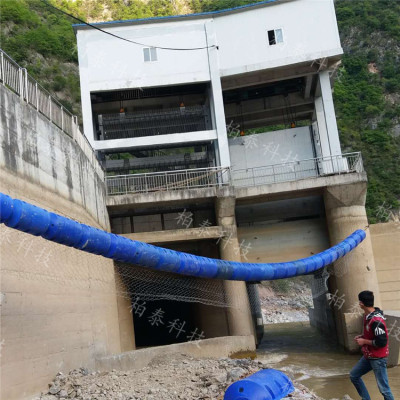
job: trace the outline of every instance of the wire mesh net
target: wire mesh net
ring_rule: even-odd
[[[311,281],[311,285],[312,295],[314,299],[315,299],[328,293],[328,280],[330,275],[330,271],[328,271],[328,268],[324,268],[317,271],[313,274],[313,278]]]
[[[131,293],[146,301],[161,300],[171,300],[189,302],[195,302],[203,304],[224,307],[229,306],[224,290],[223,281],[219,280],[206,279],[183,276],[171,273],[153,271],[140,267],[133,267],[132,265],[121,263],[117,263],[116,268],[124,283],[127,290]],[[120,293],[124,288],[120,288]]]
[[[35,284],[39,283],[44,285],[59,286],[73,290],[90,290],[90,292],[124,297],[128,299],[139,298],[146,301],[171,300],[223,307],[236,306],[229,299],[235,299],[232,293],[229,297],[222,280],[198,278],[178,275],[173,273],[160,272],[128,264],[116,262],[99,256],[87,253],[12,229],[1,224],[0,231],[1,250],[0,254],[1,272],[3,279],[15,279]]]

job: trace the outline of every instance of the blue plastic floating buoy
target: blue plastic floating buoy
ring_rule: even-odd
[[[249,376],[230,385],[225,393],[224,400],[278,400],[283,398],[295,390],[290,379],[282,372],[274,369],[266,369],[257,372]]]

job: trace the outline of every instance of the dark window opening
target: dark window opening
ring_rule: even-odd
[[[270,30],[269,32],[268,30],[268,35],[269,45],[275,45],[276,43],[275,35],[275,31],[274,30]]]
[[[268,33],[268,37],[269,45],[275,45],[281,43],[283,43],[283,30],[281,29],[276,29],[272,30],[269,30]]]

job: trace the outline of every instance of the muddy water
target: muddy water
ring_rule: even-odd
[[[324,399],[341,398],[346,394],[356,400],[360,398],[349,380],[349,371],[361,356],[347,354],[332,340],[324,336],[311,327],[308,322],[271,324],[265,326],[265,333],[263,341],[257,352],[257,358],[268,361],[272,367],[285,371]],[[388,369],[389,380],[394,397],[400,400],[400,367]],[[372,399],[377,400],[382,399],[377,387],[373,372],[366,374],[364,379]]]

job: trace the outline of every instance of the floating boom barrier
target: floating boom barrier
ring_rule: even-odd
[[[311,273],[331,264],[351,251],[365,239],[366,235],[365,230],[357,230],[341,242],[323,252],[298,260],[280,263],[246,263],[214,259],[162,248],[149,244],[133,240],[86,225],[17,199],[13,199],[6,194],[0,193],[0,222],[7,226],[60,244],[122,262],[129,263],[159,271],[170,272],[194,277],[254,282],[287,278]]]

